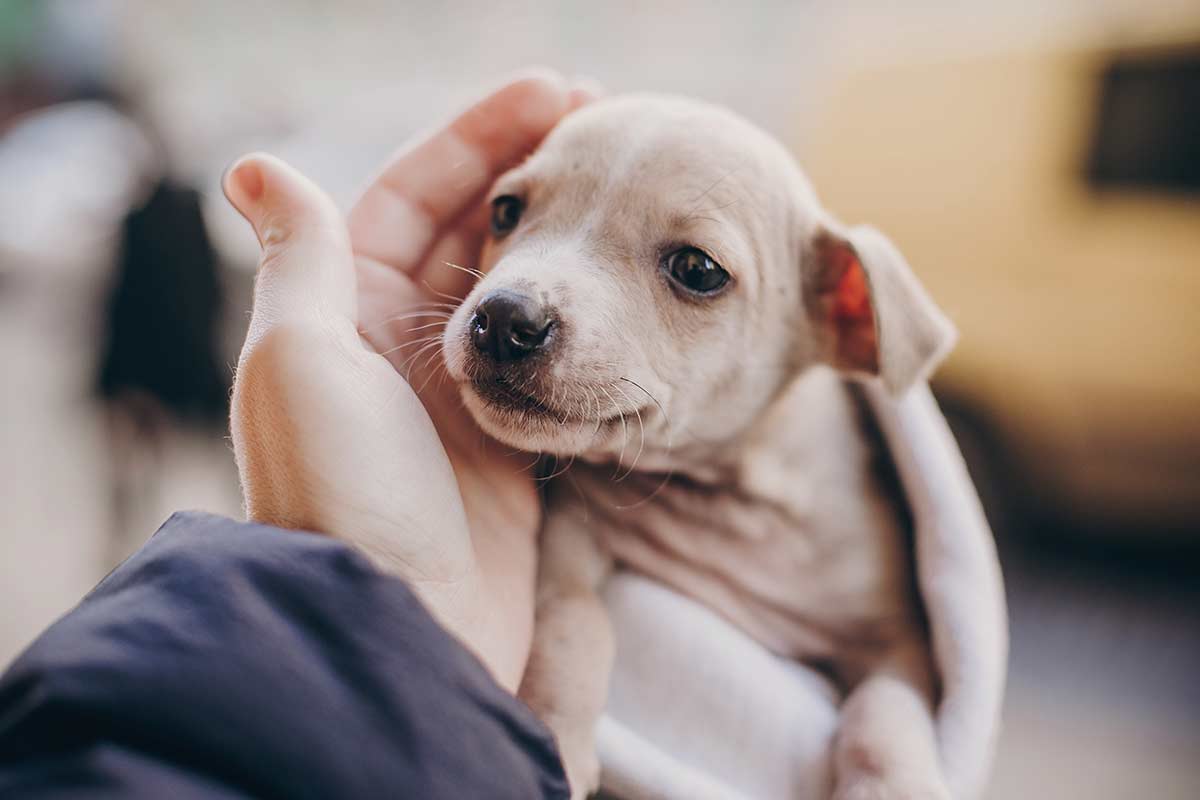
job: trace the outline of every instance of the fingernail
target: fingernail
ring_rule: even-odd
[[[261,221],[261,214],[258,207],[264,192],[264,179],[260,165],[254,162],[253,156],[247,156],[240,159],[227,168],[221,182],[225,196],[238,213],[250,224],[261,246],[263,238],[258,229]]]
[[[264,182],[260,167],[254,163],[243,162],[235,165],[230,171],[229,179],[242,198],[251,203],[257,203],[263,194]]]
[[[254,220],[249,215],[264,195],[264,180],[261,168],[254,160],[251,155],[240,159],[228,167],[222,179],[222,187],[227,198],[235,208],[253,224]]]
[[[569,109],[574,110],[606,95],[606,89],[599,81],[589,77],[577,75],[572,78],[569,96]]]
[[[571,77],[572,90],[582,92],[597,98],[606,94],[606,88],[599,80],[589,75],[578,74]]]

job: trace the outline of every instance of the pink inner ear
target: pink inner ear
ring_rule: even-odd
[[[834,292],[834,306],[832,310],[833,322],[840,327],[844,325],[858,326],[864,324],[873,324],[873,315],[867,283],[863,269],[857,257],[847,250],[842,249],[840,253],[845,263],[839,265],[840,277],[837,282]]]
[[[835,365],[842,368],[878,373],[878,344],[869,286],[864,269],[856,253],[848,243],[827,237],[820,242],[824,279],[821,284],[827,323],[831,328],[835,344]]]

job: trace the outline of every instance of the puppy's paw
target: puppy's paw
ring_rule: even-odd
[[[893,774],[883,775],[859,773],[839,779],[837,788],[833,796],[833,800],[952,800],[950,792],[937,776],[910,774]]]

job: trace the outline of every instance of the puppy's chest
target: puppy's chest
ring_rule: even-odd
[[[892,499],[886,496],[863,465],[842,463],[823,469],[814,464],[803,470],[786,459],[767,459],[765,463],[748,463],[727,480],[703,481],[657,475],[633,475],[617,484],[601,469],[588,467],[576,476],[575,511],[567,524],[584,524],[621,567],[637,570],[700,600],[778,653],[795,657],[832,657],[850,646],[890,639],[894,627],[908,624],[913,615],[905,533]]]

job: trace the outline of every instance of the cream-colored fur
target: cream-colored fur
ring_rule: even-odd
[[[896,394],[925,377],[953,342],[953,332],[892,246],[870,229],[846,229],[828,215],[787,153],[761,131],[722,109],[678,98],[633,95],[599,102],[567,118],[528,161],[501,178],[492,193],[520,197],[525,209],[515,230],[488,243],[480,267],[487,273],[455,314],[444,334],[445,359],[467,407],[489,433],[513,446],[554,455],[542,544],[535,641],[521,695],[555,731],[575,795],[581,797],[599,782],[593,732],[606,698],[613,639],[597,590],[615,567],[641,571],[711,606],[774,652],[825,668],[846,691],[834,756],[836,798],[946,798],[931,718],[939,693],[920,602],[913,582],[908,523],[880,447],[848,374],[877,377]],[[534,298],[553,313],[552,340],[533,358],[494,364],[471,346],[471,317],[479,302],[498,287]],[[712,297],[695,297],[674,287],[661,266],[667,254],[683,245],[703,248],[732,275],[729,286]],[[487,387],[495,380],[528,402],[496,400]],[[858,271],[870,305],[859,307],[850,273]]]

